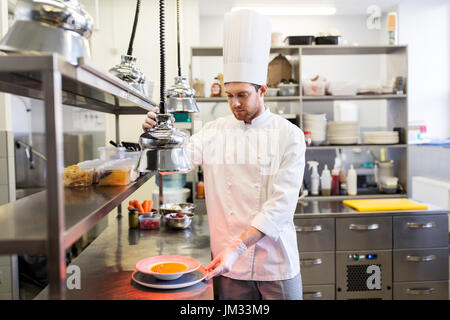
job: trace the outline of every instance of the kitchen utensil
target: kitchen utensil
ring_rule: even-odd
[[[92,33],[93,27],[93,21],[90,15],[83,8],[77,0],[64,1],[58,0],[19,0],[16,5],[14,14],[15,18],[14,23],[7,33],[0,42],[0,50],[8,52],[20,52],[24,53],[37,52],[51,52],[58,53],[73,65],[78,65],[78,58],[88,58],[90,54],[89,39]]]
[[[206,278],[207,272],[203,266],[200,266],[197,270],[190,273],[186,273],[179,278],[174,280],[166,281],[160,280],[153,276],[153,275],[142,273],[137,270],[133,272],[132,277],[133,281],[143,286],[158,289],[168,290],[173,289],[178,289],[187,287],[192,286],[200,282]]]
[[[408,199],[364,199],[359,200],[344,200],[343,203],[359,211],[379,211],[402,210],[424,210],[428,209],[428,206]]]
[[[188,228],[191,225],[194,215],[190,213],[183,213],[182,212],[183,216],[178,216],[178,213],[169,213],[164,216],[167,224],[170,228],[177,229],[177,230],[184,229]]]
[[[200,263],[195,259],[190,257],[173,255],[162,255],[160,256],[156,256],[145,258],[141,260],[136,264],[136,268],[139,272],[153,276],[160,280],[173,280],[180,277],[184,274],[192,272],[196,270],[200,267]],[[183,271],[175,273],[169,273],[165,274],[151,271],[151,268],[156,265],[162,263],[166,263],[168,262],[172,262],[184,264],[187,268]]]

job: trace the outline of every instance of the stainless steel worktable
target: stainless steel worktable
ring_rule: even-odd
[[[437,214],[450,213],[446,210],[431,204],[423,203],[429,207],[425,210],[400,210],[360,212],[348,206],[343,204],[342,200],[331,200],[321,201],[319,196],[317,200],[300,200],[297,205],[295,216],[304,218],[308,217],[312,218],[327,217],[349,217],[362,216],[366,217],[370,216],[391,215],[394,213],[411,215]]]
[[[96,239],[71,263],[80,267],[81,275],[81,289],[66,290],[66,299],[97,299],[108,300],[112,299],[155,300],[214,300],[212,281],[203,281],[193,286],[181,289],[171,290],[160,290],[144,287],[132,281],[131,276],[137,262],[144,258],[157,255],[179,255],[192,257],[198,260],[205,267],[211,259],[207,216],[202,214],[196,215],[191,226],[184,230],[171,230],[163,223],[159,230],[128,229],[128,215],[126,212],[122,218],[109,216],[109,227]],[[35,299],[48,299],[48,287],[47,286]]]

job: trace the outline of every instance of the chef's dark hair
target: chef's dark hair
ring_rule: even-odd
[[[252,87],[253,85],[256,91],[257,93],[258,91],[261,87],[261,85],[255,84],[252,83]]]

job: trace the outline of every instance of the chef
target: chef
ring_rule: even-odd
[[[302,131],[285,119],[272,113],[264,103],[271,37],[271,25],[267,18],[253,11],[239,10],[225,14],[223,51],[225,89],[232,115],[209,122],[200,131],[191,137],[186,149],[194,165],[203,164],[206,203],[210,232],[211,248],[213,259],[207,267],[208,279],[218,277],[219,298],[227,300],[276,299],[302,300],[302,286],[296,234],[293,218],[303,177],[305,159],[305,143]],[[142,129],[147,130],[156,125],[155,118],[159,109],[149,113]]]

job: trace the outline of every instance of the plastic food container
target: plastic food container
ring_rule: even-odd
[[[161,220],[161,215],[157,214],[147,213],[143,214],[139,214],[139,223],[140,229],[149,230],[158,229],[160,228]]]
[[[325,95],[325,92],[326,82],[322,81],[308,81],[303,83],[303,94],[306,96],[321,96]]]
[[[99,180],[99,171],[101,168],[107,161],[99,159],[93,159],[95,160],[90,160],[78,163],[78,166],[86,170],[92,169],[93,170],[93,174],[92,183],[94,184],[98,184]]]
[[[298,84],[284,84],[282,83],[278,85],[278,86],[280,90],[280,96],[295,96],[297,90]]]
[[[277,96],[280,90],[280,88],[267,88],[266,95],[267,96],[271,96],[269,97],[276,96]]]
[[[98,150],[100,155],[100,159],[103,160],[107,160],[105,161],[112,160],[123,159],[125,158],[126,148],[124,147],[99,147]]]
[[[288,36],[284,41],[286,45],[310,45],[313,43],[314,37],[315,36]]]
[[[132,172],[134,169],[132,165],[126,163],[122,163],[112,162],[114,163],[105,164],[103,167],[99,168],[99,183],[98,181],[99,186],[113,186],[128,185],[132,180]]]
[[[63,178],[64,186],[72,188],[75,187],[86,187],[92,185],[94,169],[90,168],[91,169],[84,169],[77,165],[73,165],[65,168],[64,171]]]

